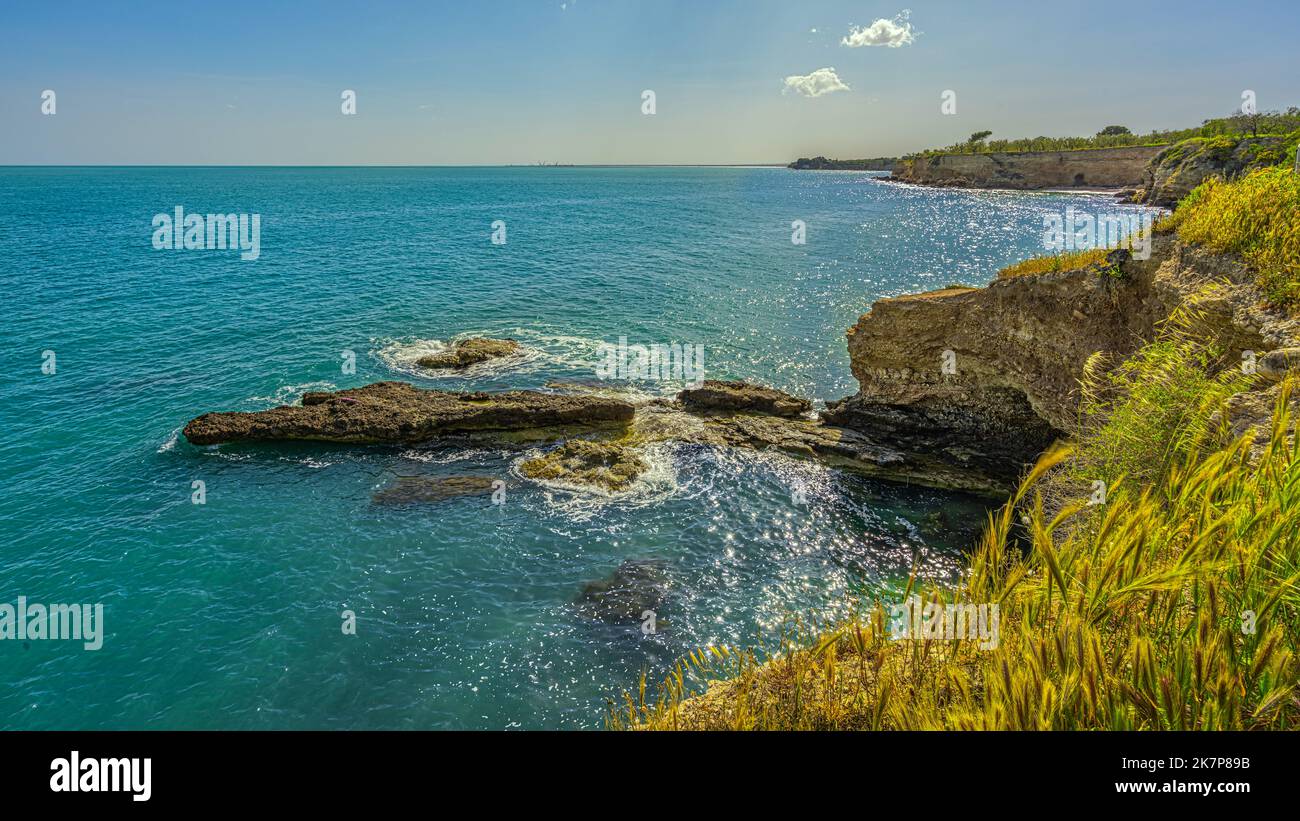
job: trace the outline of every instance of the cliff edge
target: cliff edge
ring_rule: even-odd
[[[959,154],[926,154],[903,158],[894,165],[890,179],[917,184],[974,188],[1035,189],[1080,187],[1134,188],[1142,183],[1147,166],[1167,146],[1130,146],[1115,148],[1056,151],[996,152]]]
[[[1290,360],[1288,353],[1300,337],[1300,320],[1267,305],[1252,275],[1240,260],[1184,244],[1171,235],[1156,235],[1150,259],[1136,260],[1126,251],[1113,251],[1105,261],[1075,270],[1000,279],[984,288],[950,289],[880,300],[848,332],[848,346],[859,393],[829,405],[823,416],[828,423],[881,436],[905,452],[923,454],[955,469],[968,470],[1008,486],[1059,436],[1076,431],[1083,366],[1095,352],[1104,352],[1115,364],[1156,335],[1159,324],[1184,302],[1197,298],[1205,330],[1223,349],[1223,366],[1236,366],[1248,350],[1263,361]],[[1234,427],[1241,429],[1266,417],[1276,385],[1271,373],[1260,375],[1257,395],[1238,397]]]

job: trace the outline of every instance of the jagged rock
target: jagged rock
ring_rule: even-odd
[[[461,369],[487,360],[505,357],[520,352],[521,346],[514,339],[470,338],[455,343],[449,350],[422,357],[416,361],[419,366],[432,369]]]
[[[1279,382],[1291,374],[1300,373],[1300,348],[1291,347],[1271,351],[1259,358],[1257,365],[1257,372],[1266,379],[1272,382]]]
[[[575,603],[579,612],[588,617],[608,622],[640,622],[645,611],[658,611],[667,596],[669,581],[662,560],[646,559],[625,559],[608,578],[587,583]]]
[[[552,394],[533,391],[483,392],[451,392],[419,389],[402,382],[379,382],[358,389],[304,394],[301,406],[284,406],[257,412],[221,412],[204,414],[185,425],[184,434],[193,445],[208,445],[237,441],[279,441],[304,440],[356,444],[411,444],[451,435],[521,431],[549,428],[589,428],[630,422],[636,409],[630,403],[610,397]]]
[[[785,417],[797,417],[811,410],[811,403],[807,400],[792,396],[776,389],[740,381],[704,380],[698,388],[689,388],[680,392],[677,397],[683,406],[692,411],[713,411],[730,413],[741,412],[762,413]]]
[[[374,504],[394,506],[431,503],[462,496],[491,494],[495,480],[493,477],[473,476],[432,477],[427,476],[400,476],[395,481],[371,495]]]
[[[647,463],[628,447],[620,444],[574,439],[543,455],[520,463],[520,473],[531,479],[555,481],[598,488],[608,492],[625,491],[648,467]]]
[[[632,438],[639,442],[667,442],[760,450],[773,449],[797,456],[816,458],[833,466],[881,478],[988,495],[1003,495],[1008,487],[1006,482],[990,478],[982,472],[948,464],[928,454],[904,452],[883,436],[868,430],[855,430],[826,423],[819,419],[789,418],[760,414],[699,414],[684,412],[680,404],[652,402],[639,405],[632,427]]]
[[[913,456],[900,459],[926,465],[922,456],[933,457],[928,469],[916,471],[925,483],[975,490],[1010,488],[1028,463],[1032,463],[1062,433],[1036,415],[1022,393],[1012,389],[986,387],[912,403],[873,402],[856,397],[829,404],[823,418],[828,423],[871,433],[874,438],[888,442],[897,450]],[[941,483],[937,477],[947,474],[953,478]]]

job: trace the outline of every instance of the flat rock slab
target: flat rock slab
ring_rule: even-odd
[[[203,414],[185,425],[184,437],[195,446],[237,442],[314,441],[354,444],[414,444],[449,435],[514,431],[567,426],[597,426],[630,422],[636,410],[631,403],[609,397],[563,395],[524,390],[495,393],[424,390],[403,382],[379,382],[358,389],[305,393],[301,406],[282,406],[258,412],[222,412]]]
[[[694,411],[730,413],[741,412],[761,413],[790,418],[797,417],[809,411],[812,405],[808,400],[793,396],[776,389],[740,381],[705,380],[698,387],[685,389],[679,393],[677,398],[686,409]]]

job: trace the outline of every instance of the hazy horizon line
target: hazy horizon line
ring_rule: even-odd
[[[383,163],[317,164],[254,163],[197,163],[193,164],[171,163],[0,163],[0,168],[508,168],[607,168],[630,167],[725,167],[788,168],[789,162],[767,163],[561,163],[557,164],[491,163],[447,163],[443,164]]]

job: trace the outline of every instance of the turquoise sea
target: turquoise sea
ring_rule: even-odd
[[[854,392],[843,333],[877,298],[958,283],[985,284],[1001,266],[1041,251],[1042,212],[1118,210],[1107,196],[934,190],[880,183],[871,174],[795,172],[776,168],[83,168],[0,168],[0,363],[0,602],[103,603],[105,639],[97,652],[70,641],[0,641],[0,725],[7,729],[204,728],[599,728],[606,700],[696,645],[769,643],[787,614],[832,616],[904,579],[915,559],[932,580],[955,580],[963,547],[987,506],[980,499],[868,480],[784,456],[673,445],[652,448],[649,476],[630,492],[610,498],[535,485],[514,472],[520,452],[451,444],[411,448],[190,446],[178,433],[187,420],[207,410],[253,410],[296,401],[303,392],[395,379],[446,389],[543,388],[549,380],[592,380],[601,343],[702,343],[706,377],[754,379],[822,402]],[[627,559],[660,561],[670,583],[656,633],[588,619],[572,604],[586,582],[606,577]],[[248,262],[230,250],[154,250],[151,219],[178,206],[189,212],[260,214],[260,258]],[[399,474],[505,476],[506,504],[478,496],[407,508],[376,507],[369,497]],[[440,378],[414,368],[414,358],[465,335],[511,336],[529,348],[524,358]],[[672,395],[680,383],[619,385],[633,395]],[[806,223],[807,244],[791,243],[792,220]],[[356,635],[342,634],[341,611],[356,613]],[[506,244],[491,243],[493,221],[506,222]],[[206,504],[191,504],[193,481],[205,482]],[[356,373],[343,373],[343,351],[355,353]]]

